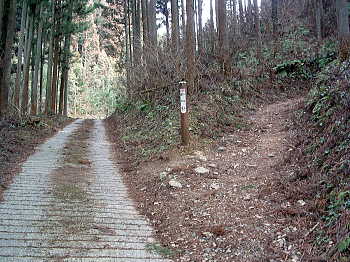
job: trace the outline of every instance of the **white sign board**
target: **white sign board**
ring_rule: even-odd
[[[181,113],[186,113],[187,111],[186,95],[186,89],[180,89],[180,101],[181,109]]]

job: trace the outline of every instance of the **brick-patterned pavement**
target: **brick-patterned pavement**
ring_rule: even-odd
[[[53,188],[61,186],[60,180],[54,177],[53,173],[62,163],[63,149],[70,135],[83,123],[79,120],[74,122],[38,148],[37,152],[30,157],[23,165],[22,172],[16,176],[12,185],[4,194],[4,201],[0,202],[0,262],[36,262],[53,261],[61,262],[65,261],[90,262],[141,262],[145,261],[170,262],[149,250],[154,241],[152,237],[152,229],[145,218],[138,214],[127,194],[127,190],[121,179],[117,168],[111,160],[111,148],[106,139],[105,130],[101,121],[94,121],[95,125],[89,144],[88,155],[91,165],[88,171],[89,175],[82,178],[84,183],[75,182],[84,195],[83,199],[62,199],[53,194]]]

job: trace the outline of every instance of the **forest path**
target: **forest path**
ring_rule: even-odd
[[[21,173],[17,175],[8,190],[4,191],[4,199],[0,204],[0,262],[30,262],[51,261],[55,262],[72,261],[86,262],[115,261],[121,262],[168,261],[156,254],[148,251],[150,246],[155,245],[152,237],[153,231],[145,218],[139,215],[127,194],[127,190],[122,181],[118,170],[112,161],[110,145],[106,140],[104,127],[101,121],[77,120],[38,148],[36,152],[23,164]]]
[[[299,239],[295,236],[299,220],[292,220],[283,215],[303,208],[304,203],[298,199],[288,203],[276,185],[280,176],[290,175],[292,170],[279,170],[279,166],[293,144],[289,139],[292,123],[292,116],[301,100],[301,98],[286,100],[262,106],[253,112],[248,112],[244,115],[246,126],[226,134],[217,143],[202,151],[195,151],[190,154],[176,154],[166,161],[154,161],[141,164],[128,182],[131,193],[138,202],[140,210],[156,223],[157,235],[164,246],[171,246],[176,250],[175,261],[203,261],[268,262],[286,261],[295,262],[300,260],[301,255],[292,240]],[[125,178],[131,177],[129,172],[125,172]]]

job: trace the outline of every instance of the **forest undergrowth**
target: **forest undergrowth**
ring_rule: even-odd
[[[349,111],[350,105],[349,87],[350,61],[342,62],[335,60],[317,75],[304,105],[295,113],[293,130],[294,148],[285,158],[285,164],[281,168],[288,168],[293,171],[291,176],[282,178],[280,189],[286,191],[287,200],[296,197],[301,197],[310,201],[309,211],[315,226],[306,239],[305,252],[318,255],[319,261],[349,261],[350,257],[350,169],[350,115]]]
[[[293,34],[281,39],[274,45],[278,47],[276,53],[272,52],[272,46],[265,46],[262,60],[258,60],[254,49],[240,49],[230,61],[234,61],[227,71],[220,72],[220,65],[213,57],[206,57],[207,61],[200,63],[202,71],[198,70],[196,81],[198,88],[190,97],[190,130],[192,138],[190,146],[186,148],[180,147],[178,92],[177,85],[156,96],[157,100],[145,95],[137,97],[130,103],[120,103],[114,115],[108,119],[109,125],[121,127],[117,130],[109,128],[113,138],[117,137],[134,169],[138,164],[153,160],[167,161],[176,154],[189,154],[207,147],[216,142],[224,135],[240,129],[249,129],[245,116],[260,105],[281,101],[289,97],[299,97],[309,92],[305,103],[295,115],[290,140],[294,149],[286,157],[284,163],[279,164],[278,169],[288,169],[293,171],[293,176],[279,177],[279,188],[286,200],[297,197],[310,201],[308,220],[314,221],[315,227],[310,229],[303,246],[305,257],[322,261],[348,261],[350,241],[349,228],[349,198],[349,123],[348,72],[349,62],[341,64],[336,59],[336,44],[331,40],[325,40],[320,46],[303,37],[304,32],[301,28],[298,35]],[[212,66],[203,70],[203,64]],[[292,214],[293,221],[299,219]]]
[[[203,55],[196,63],[197,73],[195,78],[196,88],[190,91],[189,100],[190,124],[190,131],[195,148],[199,143],[203,146],[219,138],[225,133],[246,127],[243,113],[252,111],[259,105],[276,101],[289,97],[297,97],[309,89],[309,80],[314,78],[315,74],[328,63],[335,59],[335,47],[333,41],[327,41],[320,47],[304,37],[305,31],[301,29],[296,33],[292,33],[276,42],[275,46],[279,48],[274,53],[273,42],[269,42],[263,47],[262,57],[258,59],[255,47],[247,48],[245,43],[237,47],[238,51],[228,59],[228,65],[223,68],[217,57],[209,54]],[[118,101],[116,112],[110,118],[119,123],[122,128],[118,132],[124,145],[128,145],[129,150],[143,160],[158,158],[162,153],[177,148],[180,143],[179,128],[179,114],[180,110],[179,101],[179,86],[173,79],[181,79],[172,71],[174,62],[167,56],[168,62],[161,60],[154,67],[156,81],[151,83],[157,87],[133,96],[131,100]],[[150,84],[141,82],[132,84],[142,86]],[[164,60],[167,55],[163,55]]]

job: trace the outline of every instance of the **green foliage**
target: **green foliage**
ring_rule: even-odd
[[[338,244],[338,248],[339,252],[344,252],[350,248],[350,237],[348,237],[346,238]]]
[[[327,224],[327,226],[330,226],[334,224],[336,220],[340,217],[341,213],[346,209],[350,209],[350,191],[344,191],[337,194],[333,193],[330,196],[330,203],[328,207],[327,214],[324,218]]]
[[[323,181],[318,188],[318,197],[327,200],[326,209],[322,211],[322,216],[324,223],[324,231],[316,238],[316,243],[323,248],[328,249],[331,240],[340,253],[348,250],[350,244],[349,235],[350,228],[344,228],[344,222],[350,209],[350,193],[349,189],[350,179],[350,113],[349,109],[350,105],[350,95],[349,91],[350,81],[350,61],[346,61],[341,63],[337,60],[327,63],[332,59],[329,57],[323,57],[323,59],[319,59],[321,66],[328,64],[317,74],[313,83],[313,87],[310,91],[306,101],[306,111],[304,115],[309,125],[310,133],[310,138],[307,142],[307,148],[305,152],[311,163],[308,166],[308,172],[315,174],[317,180]],[[336,235],[348,236],[340,240]],[[325,50],[334,47],[325,45]]]
[[[170,257],[174,255],[175,253],[174,251],[166,247],[164,247],[159,244],[147,244],[146,247],[150,252],[153,252],[162,256],[166,257]]]
[[[76,58],[71,66],[69,82],[70,91],[69,102],[69,112],[71,116],[88,117],[92,117],[103,118],[111,114],[123,102],[125,95],[125,90],[122,83],[122,76],[115,71],[115,62],[112,58],[108,56],[102,51],[96,60],[93,61],[94,56],[90,57],[86,56],[82,57],[77,53],[74,54]]]
[[[291,60],[278,65],[272,69],[281,77],[301,78],[307,79],[311,77],[311,75],[307,68],[305,64],[305,61],[301,60]]]
[[[287,77],[289,78],[306,79],[310,79],[316,76],[316,72],[317,73],[324,68],[329,64],[336,59],[336,54],[334,51],[324,55],[309,59],[300,59],[290,60],[277,65],[273,69],[279,77],[283,78]]]

